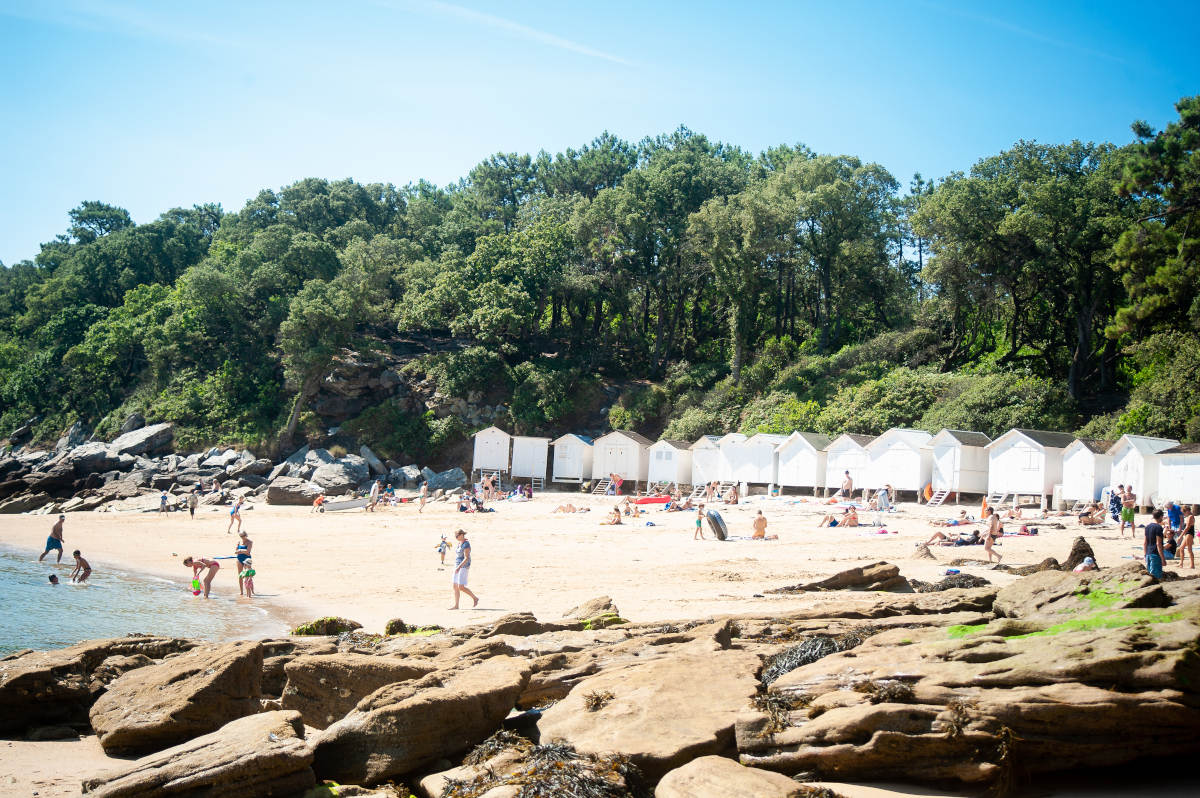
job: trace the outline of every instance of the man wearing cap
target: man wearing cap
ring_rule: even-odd
[[[40,563],[46,555],[52,550],[57,550],[57,562],[61,562],[63,551],[63,527],[65,519],[65,515],[60,514],[47,539],[45,552],[37,559]]]

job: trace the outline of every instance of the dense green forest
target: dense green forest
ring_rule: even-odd
[[[133,410],[177,423],[180,444],[239,443],[277,451],[320,429],[310,405],[335,359],[347,347],[369,358],[405,335],[447,336],[467,343],[409,364],[449,395],[485,394],[508,408],[502,423],[518,431],[563,431],[605,407],[609,425],[685,439],[731,430],[877,433],[896,425],[1000,432],[1013,426],[1066,430],[1101,438],[1131,432],[1200,440],[1200,97],[1180,100],[1177,119],[1161,132],[1137,122],[1127,145],[1020,142],[962,172],[903,185],[881,165],[784,145],[756,155],[686,129],[633,144],[604,133],[586,146],[554,155],[495,154],[454,185],[392,185],[305,179],[277,191],[266,189],[235,213],[210,204],[171,210],[139,226],[119,207],[89,200],[70,212],[68,229],[30,260],[0,269],[0,434],[34,418],[36,436],[51,439],[76,419],[107,435]],[[386,452],[433,455],[470,433],[457,419],[403,412],[390,398],[365,410],[345,427]]]

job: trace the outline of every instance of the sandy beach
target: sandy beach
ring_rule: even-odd
[[[626,619],[640,621],[691,618],[714,614],[786,611],[813,605],[819,595],[763,595],[766,590],[807,581],[861,564],[884,560],[898,564],[905,576],[935,582],[955,558],[987,559],[982,547],[931,547],[939,561],[911,559],[915,547],[935,531],[929,520],[978,512],[979,504],[930,508],[910,503],[882,516],[883,527],[816,528],[828,506],[810,498],[753,496],[734,507],[719,507],[733,536],[749,537],[753,515],[761,508],[777,541],[715,540],[693,541],[694,513],[651,510],[616,527],[599,525],[614,499],[550,492],[524,504],[495,503],[493,513],[462,514],[447,502],[430,503],[421,514],[412,502],[371,513],[359,510],[312,514],[308,508],[259,505],[244,513],[244,526],[253,542],[257,604],[288,624],[328,615],[348,616],[376,633],[393,617],[411,624],[465,625],[517,611],[531,611],[542,619],[556,619],[581,602],[600,595],[610,595]],[[227,510],[202,508],[193,520],[180,513],[75,513],[66,517],[66,551],[79,547],[96,570],[92,580],[103,580],[105,565],[179,581],[181,601],[197,601],[185,590],[192,576],[181,560],[187,556],[232,556],[237,536],[226,532]],[[1006,537],[996,549],[1010,565],[1033,564],[1047,557],[1065,558],[1076,535],[1085,534],[1101,565],[1114,565],[1141,552],[1141,538],[1119,540],[1116,526],[1082,529],[1073,518],[1055,518],[1065,530],[1040,522],[1040,535]],[[450,611],[453,552],[441,567],[435,545],[458,528],[466,529],[474,550],[470,584],[481,599],[478,608]],[[0,529],[0,543],[35,556],[40,553],[53,518],[21,515],[6,518]],[[214,579],[213,600],[239,600],[231,559]],[[981,565],[961,568],[1001,584],[1016,578]],[[551,512],[563,501],[593,508],[591,512],[565,515]],[[1009,522],[1006,532],[1031,522]]]
[[[422,514],[411,503],[369,514],[361,510],[312,514],[307,508],[258,505],[246,512],[244,526],[253,541],[258,605],[270,610],[279,628],[318,616],[343,615],[378,633],[391,617],[418,624],[461,625],[486,621],[514,611],[531,611],[544,620],[557,618],[582,601],[600,595],[611,595],[624,617],[637,621],[695,618],[715,614],[786,612],[829,600],[845,600],[847,594],[768,595],[766,590],[819,578],[856,565],[884,560],[897,564],[906,577],[936,582],[954,558],[986,558],[982,547],[932,547],[938,561],[911,559],[915,548],[932,534],[931,519],[954,517],[961,508],[975,514],[978,504],[932,508],[907,503],[882,517],[884,527],[816,528],[829,506],[811,498],[754,496],[735,507],[720,507],[732,535],[749,537],[755,512],[762,509],[779,541],[715,540],[693,541],[694,514],[652,510],[615,528],[598,524],[614,499],[545,492],[528,504],[497,503],[495,513],[463,515],[450,503],[430,503]],[[199,511],[194,520],[178,513],[80,513],[68,515],[65,530],[66,552],[79,547],[94,566],[94,580],[103,580],[106,566],[178,580],[180,601],[201,601],[187,591],[191,571],[181,564],[183,557],[232,555],[237,536],[226,532],[227,510]],[[92,737],[70,742],[3,741],[0,751],[0,784],[13,795],[77,795],[80,776],[111,764]],[[1118,538],[1115,526],[1083,530],[1073,519],[1057,518],[1065,530],[1040,522],[1040,535],[1007,537],[998,548],[1007,564],[1023,565],[1066,556],[1076,535],[1084,533],[1102,565],[1114,565],[1140,552],[1140,539]],[[482,598],[478,608],[450,611],[453,552],[441,567],[435,545],[459,527],[467,530],[475,552],[470,584]],[[13,516],[0,527],[0,543],[37,558],[53,519],[46,516]],[[214,601],[237,601],[237,589],[231,561],[215,578]],[[899,793],[839,784],[844,795],[955,794],[907,787]],[[1002,584],[1017,577],[979,565],[960,568]],[[593,508],[591,512],[566,515],[552,511],[566,501]],[[30,567],[48,572],[53,565],[30,563]],[[1006,530],[1017,531],[1023,522],[1007,522]]]

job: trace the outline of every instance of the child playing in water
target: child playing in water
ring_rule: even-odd
[[[435,548],[440,553],[440,565],[444,567],[446,553],[449,548],[446,536],[443,534],[439,543]]]
[[[86,559],[81,556],[80,550],[74,550],[73,555],[75,562],[75,566],[71,573],[69,578],[73,581],[78,584],[85,582],[92,572],[90,565]]]
[[[253,578],[255,574],[252,558],[246,558],[242,564],[243,570],[238,574],[245,592],[245,597],[252,599],[254,596],[254,585]]]

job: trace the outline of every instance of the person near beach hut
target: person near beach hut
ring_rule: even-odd
[[[65,520],[65,515],[60,514],[49,535],[46,542],[46,548],[37,561],[41,562],[46,555],[52,550],[57,550],[57,558],[56,562],[60,563],[63,555],[63,528]]]
[[[1003,533],[1003,528],[1001,520],[995,508],[993,506],[989,511],[990,513],[988,527],[984,536],[984,549],[988,556],[989,564],[994,554],[998,565],[1002,560],[1002,555],[993,551],[993,546],[995,542]]]
[[[1131,537],[1135,536],[1135,504],[1136,498],[1131,484],[1125,487],[1121,497],[1121,503],[1119,536],[1123,537],[1125,525],[1129,524]]]
[[[853,496],[853,490],[854,484],[849,472],[847,469],[844,473],[844,479],[840,488],[833,498],[835,500],[841,499],[852,500]]]
[[[1193,546],[1195,533],[1195,523],[1196,505],[1184,505],[1184,516],[1178,542],[1178,557],[1179,567],[1182,568],[1185,553],[1190,561],[1190,568],[1195,569]]]
[[[478,605],[480,599],[467,586],[469,571],[472,562],[471,545],[467,539],[467,534],[465,530],[459,529],[454,534],[457,544],[455,551],[455,567],[452,580],[452,584],[454,592],[454,605],[448,609],[458,610],[460,601],[460,594],[464,593],[473,600],[473,607]]]
[[[198,580],[201,572],[205,571],[206,575],[203,581],[203,596],[208,600],[212,581],[221,566],[216,560],[207,558],[196,558],[189,556],[183,560],[183,564],[193,569],[193,579]]]

